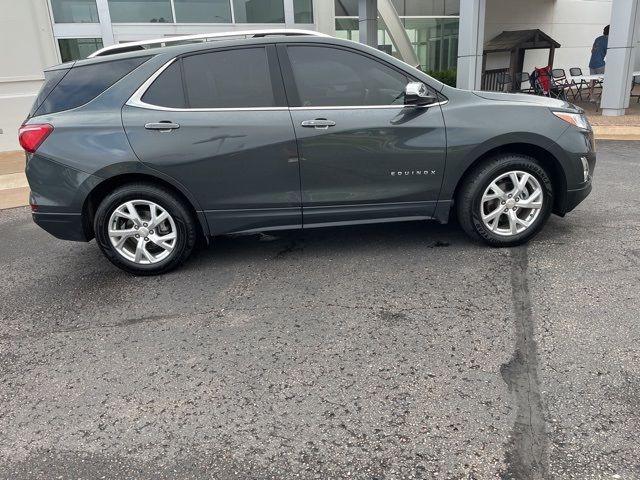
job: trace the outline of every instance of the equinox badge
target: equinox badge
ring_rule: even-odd
[[[411,171],[391,171],[390,174],[392,176],[400,176],[421,175],[434,175],[436,174],[436,170],[413,170]]]

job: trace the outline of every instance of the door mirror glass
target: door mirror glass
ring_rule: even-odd
[[[437,98],[431,94],[425,84],[421,82],[411,82],[406,85],[405,90],[404,101],[405,105],[420,106],[426,106],[437,102]]]

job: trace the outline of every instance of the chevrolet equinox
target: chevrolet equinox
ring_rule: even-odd
[[[18,136],[25,153],[33,220],[57,238],[87,242],[94,237],[105,256],[119,268],[138,275],[163,274],[187,260],[199,236],[204,239],[223,234],[382,222],[434,219],[445,224],[453,212],[466,234],[493,247],[512,246],[526,242],[539,232],[552,212],[562,217],[589,195],[595,160],[593,132],[582,110],[564,101],[531,95],[459,90],[446,85],[377,49],[311,32],[284,30],[196,36],[109,46],[87,59],[55,66],[45,71],[45,82]]]

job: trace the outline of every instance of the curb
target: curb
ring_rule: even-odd
[[[618,140],[629,141],[640,140],[640,126],[623,126],[601,125],[593,125],[594,135],[596,140]]]

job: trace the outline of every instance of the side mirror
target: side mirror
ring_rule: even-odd
[[[421,82],[410,82],[405,86],[404,104],[410,106],[426,106],[437,103],[437,98],[429,93],[429,91],[425,84]]]

